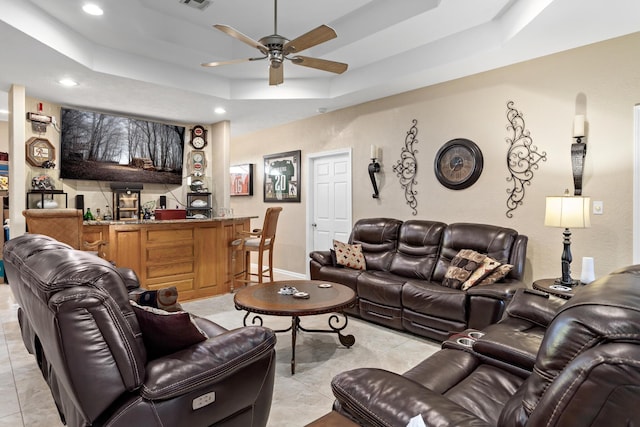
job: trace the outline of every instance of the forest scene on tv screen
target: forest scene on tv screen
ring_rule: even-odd
[[[176,184],[182,184],[183,151],[184,145],[185,127],[110,115],[102,113],[63,108],[61,114],[61,155],[60,178],[90,180]]]

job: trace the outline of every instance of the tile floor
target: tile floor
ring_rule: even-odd
[[[344,332],[355,336],[356,344],[349,349],[341,346],[334,334],[299,333],[296,348],[296,375],[290,374],[291,341],[289,333],[278,334],[276,376],[272,407],[268,426],[273,427],[300,427],[316,419],[330,410],[334,399],[330,387],[332,377],[342,371],[358,367],[378,367],[402,373],[440,348],[438,343],[394,331],[356,319],[349,319],[349,323]],[[0,423],[0,427],[52,427],[61,426],[52,398],[32,356],[24,348],[16,315],[16,307],[9,286],[0,284]],[[216,297],[184,303],[186,310],[214,321],[229,329],[241,327],[244,313],[234,309],[232,293]],[[303,327],[326,328],[329,315],[305,317],[301,319]],[[276,329],[282,329],[290,326],[290,319],[264,316],[264,325]]]

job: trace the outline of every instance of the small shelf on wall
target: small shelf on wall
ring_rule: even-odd
[[[123,190],[115,189],[114,188],[113,192],[114,220],[121,221],[134,221],[139,219],[141,210],[140,203],[140,190],[121,189]]]
[[[54,208],[62,208],[62,199],[64,196],[64,208],[68,207],[68,194],[62,190],[33,190],[26,193],[26,205],[27,209]]]
[[[198,219],[212,218],[212,201],[210,192],[191,192],[187,194],[187,218]]]

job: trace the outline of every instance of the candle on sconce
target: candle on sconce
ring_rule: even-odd
[[[377,159],[378,157],[378,147],[374,145],[371,145],[370,150],[370,158],[373,159]]]
[[[581,138],[585,136],[585,116],[583,115],[576,115],[574,119],[573,133],[573,137],[576,138]]]

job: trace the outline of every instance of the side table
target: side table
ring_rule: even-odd
[[[558,297],[565,299],[569,299],[574,296],[575,292],[574,288],[569,287],[561,285],[555,284],[556,279],[541,279],[533,282],[533,289],[545,292]]]

